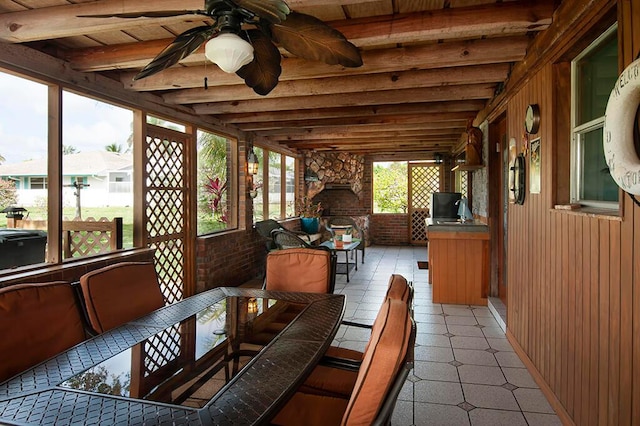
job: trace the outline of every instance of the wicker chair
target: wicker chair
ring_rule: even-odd
[[[269,219],[261,221],[255,223],[255,228],[258,233],[265,239],[265,244],[267,252],[273,250],[278,248],[273,240],[272,231],[277,230],[283,229],[281,225],[276,221],[272,219]]]
[[[323,293],[333,293],[335,287],[336,253],[325,247],[309,247],[292,247],[271,252],[267,257],[266,275],[264,285],[265,290],[310,292]]]
[[[301,247],[306,248],[310,248],[313,246],[306,241],[297,234],[293,232],[283,229],[274,229],[271,233],[272,241],[273,239],[275,245],[278,249],[297,248]]]
[[[360,242],[356,249],[362,251],[362,256],[361,260],[364,264],[366,242],[364,232],[356,223],[351,217],[347,216],[331,216],[327,221],[326,226],[329,231],[333,237],[334,231],[332,230],[332,226],[351,226],[354,232],[355,232],[354,237],[359,239]]]

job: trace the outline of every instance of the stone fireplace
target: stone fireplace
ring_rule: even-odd
[[[316,202],[320,202],[325,209],[324,215],[328,216],[347,215],[351,216],[364,215],[368,213],[363,194],[363,189],[365,161],[364,156],[347,153],[319,152],[307,152],[305,156],[305,172],[306,194]]]

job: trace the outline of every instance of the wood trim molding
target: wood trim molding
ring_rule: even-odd
[[[507,339],[514,349],[514,350],[525,366],[556,413],[563,425],[568,426],[575,426],[575,424],[571,417],[542,376],[526,353],[508,328],[506,334]]]

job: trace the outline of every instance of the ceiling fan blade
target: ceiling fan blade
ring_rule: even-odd
[[[247,31],[249,41],[254,46],[254,60],[248,64],[239,69],[236,74],[245,80],[246,85],[252,88],[258,94],[263,96],[268,94],[276,87],[281,71],[281,55],[278,49],[269,38],[259,30],[254,29]],[[244,33],[241,36],[246,37]]]
[[[186,31],[175,38],[172,43],[161,52],[134,77],[134,81],[147,77],[163,70],[177,63],[192,53],[215,33],[215,28],[211,26],[200,26]]]
[[[331,65],[339,64],[348,67],[358,67],[362,65],[362,59],[358,48],[347,40],[343,34],[329,26],[320,20],[312,16],[292,11],[282,23],[270,25],[274,41],[291,53],[301,58],[321,61]]]
[[[151,11],[147,12],[135,12],[127,13],[109,14],[87,15],[78,15],[78,17],[93,18],[109,18],[113,17],[122,18],[139,18],[143,17],[154,18],[160,18],[177,16],[186,15],[203,15],[207,16],[207,12],[200,10],[168,10],[166,11],[159,11],[155,12]]]
[[[291,11],[285,1],[281,0],[231,0],[240,8],[245,9],[253,13],[259,17],[273,23],[279,23],[286,20]]]

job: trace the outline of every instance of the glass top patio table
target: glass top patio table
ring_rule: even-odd
[[[51,359],[0,384],[0,424],[176,424],[195,425],[202,424],[247,425],[268,423],[304,380],[328,348],[342,320],[345,303],[344,295],[280,292],[224,287],[204,292],[160,309],[146,316],[88,340]]]

